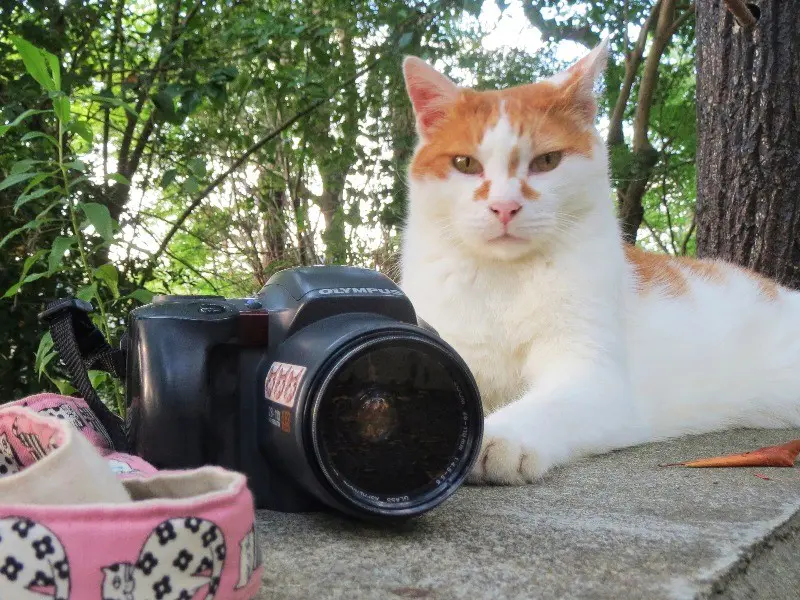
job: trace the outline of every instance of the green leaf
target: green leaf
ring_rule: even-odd
[[[123,175],[119,173],[112,173],[107,176],[107,178],[123,185],[130,186],[131,184],[130,180]]]
[[[215,70],[210,77],[211,80],[224,81],[233,81],[237,77],[238,73],[237,67],[233,66],[228,66]]]
[[[26,258],[23,267],[20,277],[20,282],[22,282],[29,271],[38,261],[41,258],[48,252],[44,249],[40,249],[30,256]]]
[[[75,160],[64,164],[65,168],[76,170],[82,172],[86,172],[86,164],[79,160]]]
[[[143,304],[149,304],[152,300],[155,294],[148,290],[141,288],[130,293],[126,297],[134,299]]]
[[[41,110],[29,109],[20,114],[15,120],[10,123],[6,125],[0,125],[0,136],[10,129],[17,126],[30,116],[37,114],[47,113],[52,111],[46,110]]]
[[[51,274],[56,272],[62,261],[67,251],[75,244],[77,240],[75,236],[59,236],[54,240],[48,259],[48,270]]]
[[[138,113],[128,104],[122,100],[113,96],[97,95],[89,95],[88,98],[104,104],[107,104],[116,107],[121,107],[134,117],[138,119],[139,117]]]
[[[160,185],[162,189],[164,189],[174,182],[177,176],[177,169],[168,169],[164,174],[161,180]]]
[[[0,242],[0,248],[2,248],[7,242],[15,237],[24,231],[35,228],[39,222],[37,221],[30,221],[24,225],[9,232]]]
[[[40,220],[44,219],[49,212],[56,206],[60,205],[64,202],[60,198],[52,202],[39,213],[37,215],[35,219]],[[59,189],[57,188],[51,188],[54,189]]]
[[[40,380],[41,376],[46,368],[58,354],[56,351],[51,351],[42,358],[40,364],[39,364],[41,370],[38,374]]]
[[[413,32],[406,32],[399,38],[398,43],[398,49],[402,49],[409,45],[412,40],[413,36]]]
[[[199,157],[195,157],[188,162],[188,166],[191,171],[198,177],[202,177],[206,175],[206,164],[204,159]]]
[[[68,123],[70,116],[70,102],[69,98],[62,94],[54,97],[52,99],[54,110],[58,119],[63,123]]]
[[[10,175],[4,180],[0,184],[0,190],[8,188],[33,178],[41,173],[16,173]]]
[[[25,40],[17,36],[11,36],[11,40],[21,57],[28,73],[46,90],[52,91],[57,89],[54,80],[48,72],[43,52]]]
[[[89,302],[93,299],[97,297],[97,283],[92,283],[91,285],[85,286],[77,290],[76,297],[82,300]]]
[[[102,281],[111,291],[114,298],[119,298],[119,291],[118,287],[119,275],[114,265],[109,263],[101,266],[94,270],[93,276],[100,281]]]
[[[50,332],[48,330],[42,337],[35,356],[35,367],[38,375],[41,377],[47,365],[55,354],[53,350],[54,343]]]
[[[30,282],[37,280],[48,275],[48,272],[41,272],[26,276],[23,280],[15,284],[8,289],[2,297],[3,298],[11,297],[17,294],[23,285]]]
[[[56,89],[61,89],[61,85],[60,66],[58,59],[56,56],[44,50],[39,50],[42,54],[47,60],[49,64],[51,73],[52,73],[52,78],[55,85]]]
[[[86,142],[91,144],[93,141],[93,134],[92,130],[90,126],[87,122],[83,121],[76,121],[71,122],[67,128],[68,131],[75,133],[85,140]]]
[[[32,131],[24,135],[21,139],[22,142],[24,142],[36,139],[43,138],[50,142],[58,150],[58,144],[57,140],[53,137],[49,135],[39,131]]]
[[[56,173],[56,171],[51,171],[53,172],[45,173],[39,172],[36,176],[31,179],[26,186],[23,191],[23,195],[28,193],[32,189],[38,185],[46,179]]]
[[[98,370],[89,370],[87,373],[90,380],[91,385],[96,389],[100,387],[104,383],[110,380],[111,374],[107,372]]]
[[[166,118],[174,117],[175,113],[174,100],[172,95],[166,91],[163,90],[151,96],[151,99],[159,113]]]
[[[199,191],[200,187],[199,183],[194,176],[189,176],[184,182],[182,186],[185,191],[189,194],[194,194]]]
[[[22,282],[17,282],[7,289],[1,299],[12,297],[17,294],[17,293],[22,286]]]
[[[56,379],[52,381],[58,389],[60,394],[68,396],[74,394],[77,390],[66,380],[60,379]]]
[[[33,166],[42,162],[43,161],[39,161],[30,159],[26,159],[15,162],[12,166],[10,174],[24,173],[30,170]]]
[[[114,222],[107,207],[97,203],[80,203],[79,207],[83,212],[88,220],[97,232],[105,241],[109,242],[113,240],[114,234]]]
[[[30,201],[40,198],[50,193],[59,189],[58,186],[48,188],[40,188],[30,193],[20,195],[16,200],[13,209],[15,215],[19,209]]]

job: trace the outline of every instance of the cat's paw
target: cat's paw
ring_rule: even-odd
[[[470,484],[521,485],[533,482],[540,476],[535,453],[531,450],[514,441],[500,437],[485,437],[480,455],[467,480]]]
[[[470,484],[522,485],[539,480],[548,470],[548,465],[541,453],[516,435],[514,431],[492,426],[491,419],[486,422],[485,432],[480,455],[467,480]]]

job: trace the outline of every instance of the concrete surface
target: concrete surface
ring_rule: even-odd
[[[800,483],[800,468],[694,469],[657,467],[664,463],[747,450],[800,438],[800,430],[739,431],[653,444],[587,460],[554,473],[538,485],[514,488],[464,486],[450,501],[413,522],[395,529],[363,525],[329,514],[287,514],[259,511],[258,526],[266,567],[259,599],[377,599],[422,598],[430,600],[574,598],[610,599],[713,598],[737,600],[764,598],[775,600],[800,598]]]

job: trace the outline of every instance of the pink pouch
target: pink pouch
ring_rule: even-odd
[[[195,600],[199,599],[250,600],[258,593],[263,569],[255,527],[253,499],[242,474],[211,466],[185,471],[159,471],[136,457],[111,452],[106,435],[83,401],[49,394],[36,396],[0,408],[0,468],[0,506],[0,600],[27,600],[48,598],[62,600]],[[83,499],[79,503],[63,502],[58,489],[69,499],[69,494],[103,497],[101,503]],[[129,465],[121,478],[108,475],[119,464]],[[81,472],[88,477],[80,482]]]

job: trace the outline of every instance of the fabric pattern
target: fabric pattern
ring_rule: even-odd
[[[0,598],[19,600],[213,600],[250,600],[259,592],[263,567],[255,534],[253,499],[242,474],[211,466],[182,471],[158,471],[138,457],[112,452],[107,435],[81,399],[42,394],[0,407]]]

